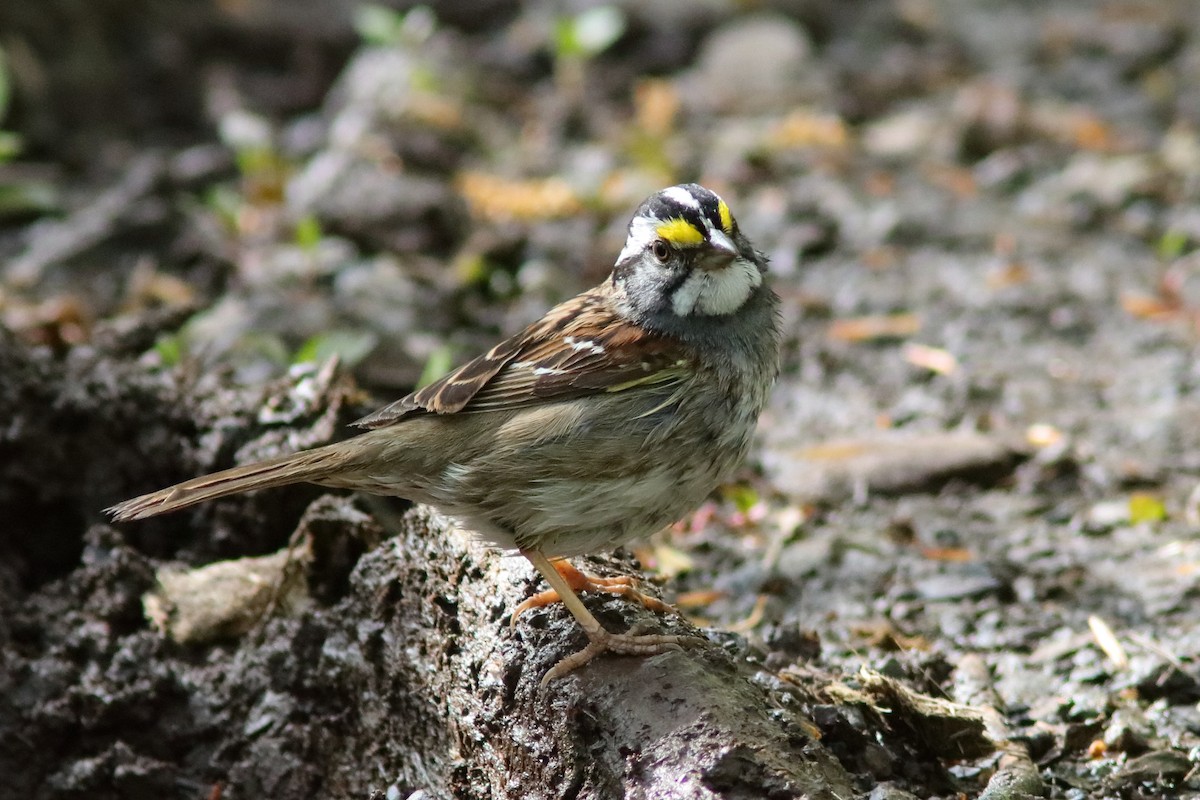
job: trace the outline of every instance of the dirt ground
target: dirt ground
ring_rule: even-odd
[[[657,188],[692,179],[718,190],[771,264],[787,336],[783,369],[750,462],[688,520],[626,550],[690,619],[830,753],[862,798],[1200,798],[1200,5],[1164,2],[966,2],[950,0],[615,3],[567,13],[551,3],[433,2],[407,12],[333,2],[48,2],[0,5],[0,629],[0,797],[532,797],[477,783],[468,728],[439,728],[456,689],[409,707],[376,662],[386,627],[424,621],[421,598],[399,599],[396,587],[460,581],[458,556],[429,545],[417,569],[385,543],[403,507],[325,498],[303,487],[237,498],[150,523],[110,526],[100,510],[122,499],[205,471],[346,436],[344,423],[472,356],[606,274],[636,203]],[[164,570],[280,553],[299,526],[311,564],[299,604],[261,601],[250,618],[186,642],[148,621],[144,599]],[[884,685],[980,712],[999,751],[968,752],[933,724],[946,711],[900,711],[871,694]],[[543,787],[544,797],[637,796],[633,756],[602,781],[589,774]],[[419,748],[450,738],[462,759],[431,760]],[[714,779],[712,797],[754,796]],[[514,598],[536,584],[527,576],[510,582]]]

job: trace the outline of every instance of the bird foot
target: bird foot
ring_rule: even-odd
[[[696,637],[676,635],[627,633],[623,634],[614,634],[601,627],[598,631],[588,631],[589,643],[585,648],[562,659],[542,677],[540,685],[544,687],[552,681],[588,663],[598,655],[607,652],[644,657],[674,651],[680,651],[686,646],[693,646],[701,643]]]
[[[670,606],[657,599],[638,592],[631,577],[600,578],[582,573],[563,560],[552,562],[541,552],[534,550],[521,550],[523,554],[542,575],[552,589],[538,594],[519,605],[512,615],[513,622],[526,610],[561,601],[576,619],[589,639],[588,645],[583,649],[562,659],[544,675],[541,681],[542,686],[586,664],[603,652],[640,656],[649,656],[703,644],[703,640],[691,636],[630,632],[622,634],[610,633],[587,609],[578,596],[578,591],[602,591],[636,600],[649,609],[660,612],[673,610]]]
[[[641,592],[636,588],[637,583],[635,579],[629,576],[601,577],[587,574],[577,569],[565,560],[553,562],[554,568],[564,579],[574,592],[602,592],[624,597],[637,602],[647,609],[659,613],[667,613],[674,610],[672,606],[656,598]],[[515,608],[509,623],[514,626],[520,615],[529,610],[563,602],[558,590],[550,589],[541,592],[525,600]]]

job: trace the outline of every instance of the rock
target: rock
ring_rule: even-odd
[[[916,796],[898,787],[891,783],[883,783],[874,787],[868,796],[868,800],[917,800]]]
[[[1005,586],[1003,582],[990,572],[983,563],[947,565],[945,573],[933,575],[915,582],[913,588],[921,599],[932,602],[941,602],[986,596],[996,593]]]
[[[314,215],[332,232],[398,252],[444,251],[458,236],[463,226],[465,211],[460,200],[444,180],[397,169],[385,169],[382,165],[347,152],[330,149],[313,158],[288,186],[289,207],[298,215]]]
[[[1188,775],[1192,768],[1192,763],[1184,753],[1169,748],[1148,753],[1129,760],[1109,777],[1106,783],[1113,788],[1126,787],[1131,790],[1139,785],[1152,786],[1161,791],[1173,789]]]
[[[863,131],[862,142],[864,149],[872,155],[888,158],[905,159],[944,153],[950,151],[950,143],[946,133],[948,122],[937,114],[935,109],[925,105],[912,105],[895,111],[871,122]]]
[[[1109,750],[1133,754],[1144,752],[1148,748],[1151,731],[1150,725],[1143,712],[1135,707],[1123,707],[1114,711],[1104,732],[1103,741]]]
[[[896,494],[933,490],[953,479],[989,482],[1008,474],[1025,455],[1021,448],[998,437],[974,433],[888,433],[860,439],[833,440],[804,447],[779,447],[772,441],[764,447],[762,458],[765,469],[776,487],[798,500],[812,502],[834,502],[871,493]]]
[[[752,114],[785,108],[813,98],[814,68],[811,62],[812,46],[807,33],[795,20],[774,13],[761,13],[738,18],[715,30],[703,43],[693,71],[684,79],[683,96],[697,108],[734,114]]]

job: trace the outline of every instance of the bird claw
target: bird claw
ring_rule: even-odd
[[[565,657],[555,664],[541,679],[542,688],[552,681],[569,673],[585,665],[597,656],[605,652],[645,657],[670,652],[680,652],[686,647],[698,646],[703,640],[690,636],[662,634],[614,634],[604,629],[589,633],[589,643],[585,648]]]
[[[575,592],[601,592],[623,597],[637,602],[649,610],[659,613],[666,613],[674,611],[673,607],[659,599],[643,593],[636,588],[637,581],[629,576],[601,577],[588,574],[578,570],[565,561],[554,562],[555,569]],[[514,610],[510,619],[510,627],[515,626],[517,619],[526,611],[562,602],[562,598],[556,590],[550,589],[538,593],[519,604]]]

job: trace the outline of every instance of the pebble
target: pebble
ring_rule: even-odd
[[[928,601],[946,601],[980,597],[996,593],[1004,584],[982,564],[956,565],[962,569],[954,569],[916,581],[914,587],[919,597]]]
[[[1150,725],[1141,710],[1135,707],[1123,707],[1114,711],[1104,732],[1103,740],[1108,749],[1131,754],[1142,753],[1149,748]]]
[[[735,114],[761,113],[795,105],[805,99],[805,87],[812,82],[811,42],[805,29],[794,19],[766,12],[740,17],[717,29],[702,43],[694,72],[684,80],[684,96],[698,107]]]
[[[1020,449],[1000,437],[967,432],[929,433],[885,433],[853,439],[831,440],[805,446],[769,443],[763,453],[763,465],[776,487],[798,500],[809,502],[836,502],[873,493],[898,494],[933,490],[951,479],[990,479],[1010,473],[1021,458]]]
[[[314,157],[289,184],[287,191],[289,208],[297,215],[315,215],[330,231],[398,252],[418,252],[443,249],[463,225],[464,213],[460,198],[439,178],[397,170],[382,169],[380,165],[350,153],[338,150],[328,150]]]
[[[868,796],[868,800],[917,800],[916,796],[906,791],[891,783],[883,783],[874,787]]]
[[[1139,784],[1147,784],[1162,788],[1172,788],[1186,777],[1192,767],[1191,762],[1184,753],[1174,750],[1167,749],[1150,752],[1129,760],[1111,775],[1107,783],[1113,786],[1127,786],[1131,788]]]

